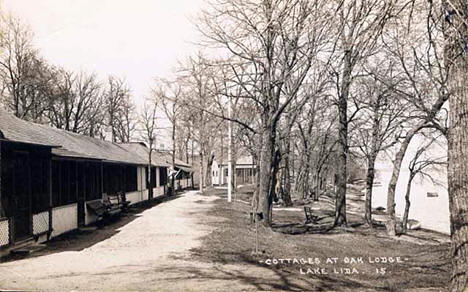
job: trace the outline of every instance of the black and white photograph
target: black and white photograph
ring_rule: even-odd
[[[201,291],[468,291],[468,0],[0,0],[0,292],[39,291]]]

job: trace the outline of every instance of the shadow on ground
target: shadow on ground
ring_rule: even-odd
[[[387,236],[383,225],[377,225],[372,229],[365,226],[361,217],[357,215],[348,216],[349,228],[331,228],[331,221],[334,213],[330,210],[319,210],[318,216],[327,218],[316,224],[304,224],[304,211],[297,210],[274,211],[272,228],[258,227],[259,256],[251,254],[255,247],[255,225],[249,221],[250,206],[244,202],[250,202],[251,192],[236,194],[239,201],[227,204],[225,190],[211,189],[204,194],[218,197],[208,214],[212,219],[200,223],[213,226],[215,231],[202,238],[203,245],[190,251],[194,259],[216,265],[214,269],[197,269],[188,271],[195,277],[211,279],[229,279],[242,282],[258,290],[327,291],[346,291],[420,289],[439,291],[447,286],[450,275],[449,245],[445,243],[434,245],[397,240]],[[403,263],[385,266],[366,263],[357,267],[360,273],[351,275],[333,272],[333,267],[349,267],[349,265],[321,265],[332,273],[324,274],[303,273],[299,270],[312,267],[290,264],[265,265],[265,259],[308,258],[319,258],[336,257],[340,259],[347,257],[361,257],[365,260],[384,256],[399,256],[406,259]],[[386,267],[386,275],[376,274],[376,268]],[[239,265],[245,268],[231,268]]]
[[[119,229],[138,218],[143,211],[154,206],[167,203],[180,197],[180,192],[174,196],[156,198],[151,202],[141,202],[133,206],[126,212],[116,216],[102,220],[84,228],[77,229],[58,236],[42,244],[42,247],[31,253],[23,255],[8,255],[0,259],[0,263],[52,254],[67,251],[81,251],[109,238],[120,232]]]

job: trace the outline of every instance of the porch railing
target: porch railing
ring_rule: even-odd
[[[0,218],[0,247],[8,245],[10,242],[10,236],[9,231],[10,233],[9,223],[9,219],[7,218]]]

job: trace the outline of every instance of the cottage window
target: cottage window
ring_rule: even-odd
[[[126,166],[125,169],[125,191],[128,192],[132,192],[137,191],[138,185],[137,171],[137,167],[135,166]]]
[[[101,162],[85,162],[85,174],[86,196],[85,194],[86,201],[96,200],[102,198],[102,191],[101,187],[102,183]]]
[[[38,213],[47,210],[49,206],[49,187],[48,189],[49,181],[49,162],[47,159],[39,157],[35,157],[31,159],[31,169],[32,187],[31,185],[32,193],[32,209],[33,213]]]
[[[116,193],[120,191],[124,191],[124,181],[125,177],[123,175],[123,168],[121,165],[113,164],[106,164],[104,167],[104,192],[109,194],[110,193]]]
[[[167,184],[167,168],[160,168],[160,185],[163,186]]]
[[[2,210],[0,210],[0,217],[8,217],[13,216],[13,211],[14,209],[12,204],[14,196],[13,176],[14,170],[14,162],[11,158],[7,156],[2,153],[1,162],[0,167],[1,165],[1,204]]]
[[[83,188],[88,193],[94,182],[89,177],[91,170],[86,169],[85,172],[86,179],[84,185],[82,183],[82,174],[77,175],[78,166],[76,161],[60,160],[52,160],[52,202],[54,207],[76,203],[78,198],[77,197],[78,193],[83,191]],[[79,169],[81,172],[81,167]]]
[[[156,167],[151,167],[151,171],[150,184],[150,188],[154,188],[157,187],[156,184]]]

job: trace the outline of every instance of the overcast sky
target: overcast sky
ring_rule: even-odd
[[[190,22],[200,9],[203,0],[3,0],[3,10],[12,12],[29,25],[35,35],[34,41],[44,57],[52,63],[76,71],[83,70],[96,73],[103,79],[109,74],[125,77],[133,91],[136,102],[140,104],[144,97],[149,95],[149,87],[154,77],[158,76],[163,77],[168,75],[179,59],[183,58],[198,50],[192,43],[198,39],[198,33]]]

